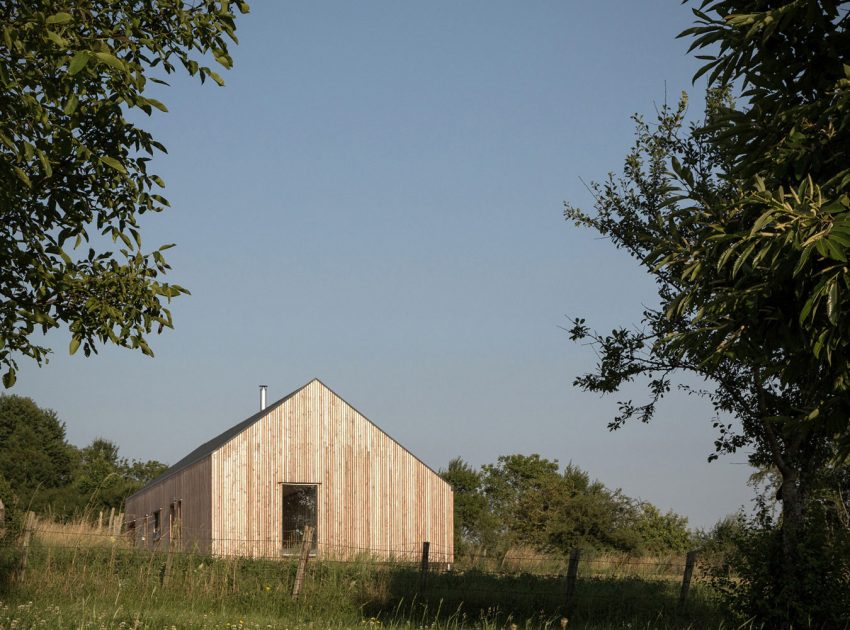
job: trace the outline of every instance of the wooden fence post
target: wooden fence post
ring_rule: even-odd
[[[427,578],[429,570],[429,558],[430,542],[428,541],[423,542],[420,569],[420,580],[419,591],[420,595],[423,595],[427,586]]]
[[[581,553],[580,549],[573,549],[570,554],[566,580],[566,607],[567,615],[571,616],[574,610],[578,569]]]
[[[114,508],[111,508],[110,513],[110,518],[109,533],[111,540],[112,548],[110,557],[109,570],[112,574],[115,568],[116,548],[119,542],[121,524],[121,520],[124,514],[120,512],[116,515]]]
[[[686,560],[679,601],[679,607],[684,608],[687,598],[697,555],[697,551],[693,550],[687,553]]]
[[[170,513],[168,516],[168,555],[165,559],[165,570],[162,575],[162,586],[168,586],[168,581],[171,576],[171,564],[174,559],[174,524],[171,519]],[[233,582],[235,586],[236,583],[236,576],[234,571]]]
[[[292,595],[293,599],[297,598],[301,591],[306,571],[306,567],[312,545],[313,536],[314,532],[312,527],[308,525],[304,529],[301,551],[294,581]]]
[[[16,577],[17,581],[22,581],[24,577],[28,562],[28,557],[31,538],[35,525],[36,517],[34,512],[28,510],[22,537],[22,551],[18,571]]]
[[[123,524],[124,516],[124,512],[119,512],[114,522],[114,526],[113,535],[117,537],[121,535]]]

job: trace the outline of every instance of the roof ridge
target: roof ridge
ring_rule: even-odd
[[[317,378],[313,378],[305,384],[250,416],[229,428],[197,447],[170,467],[159,476],[150,481],[141,488],[126,498],[125,502],[131,498],[205,458],[222,445],[256,422],[266,414],[280,405],[315,381],[322,382]]]
[[[283,397],[209,440],[203,443],[166,470],[160,475],[126,498],[125,501],[162,482],[179,472],[200,461],[250,427],[263,417],[306,388],[314,382],[318,383],[330,393],[352,409],[360,416],[436,476],[445,482],[437,471],[432,468],[408,449],[402,444],[317,377],[315,377]]]

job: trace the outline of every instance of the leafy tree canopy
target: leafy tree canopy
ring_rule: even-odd
[[[558,462],[535,455],[516,455],[500,456],[496,463],[484,465],[478,472],[459,458],[452,460],[442,475],[454,489],[457,549],[479,547],[498,554],[512,547],[527,547],[564,553],[577,547],[635,552],[679,552],[687,549],[690,539],[686,519],[671,512],[663,514],[653,505],[628,498],[619,491],[612,491],[577,467],[569,463],[562,471]]]
[[[36,490],[61,487],[71,482],[75,458],[73,448],[66,443],[65,427],[54,411],[39,408],[33,400],[24,397],[0,395],[0,473],[23,500],[28,501]]]
[[[150,115],[154,109],[166,112],[166,106],[149,95],[149,87],[182,66],[190,75],[222,84],[222,77],[203,63],[208,56],[227,69],[232,65],[228,44],[236,41],[234,10],[248,11],[247,3],[235,0],[161,0],[139,3],[102,0],[0,2],[0,261],[0,363],[6,388],[16,380],[16,354],[43,362],[51,350],[35,340],[35,334],[67,324],[71,331],[70,353],[81,347],[87,356],[101,344],[111,343],[153,354],[145,336],[173,325],[167,302],[188,291],[161,278],[169,268],[162,252],[171,245],[144,251],[138,216],[163,210],[169,202],[157,192],[166,184],[149,169],[152,156],[165,149],[152,135],[129,120],[131,109]]]
[[[40,408],[32,399],[13,395],[0,395],[0,478],[3,482],[0,497],[7,506],[14,506],[16,510],[31,509],[41,512],[50,512],[61,519],[81,512],[121,507],[125,498],[162,473],[167,467],[156,460],[144,461],[130,460],[120,457],[117,445],[105,439],[97,438],[89,445],[80,449],[66,442],[65,427],[54,411]]]
[[[637,118],[637,139],[621,174],[594,186],[596,212],[591,215],[567,204],[566,217],[596,230],[627,251],[657,280],[659,307],[645,309],[643,330],[620,329],[604,335],[575,319],[571,337],[595,341],[600,359],[595,370],[575,380],[584,389],[610,394],[635,378],[648,377],[650,399],[639,405],[625,400],[611,426],[615,429],[631,417],[649,421],[676,372],[691,371],[710,383],[705,392],[719,413],[734,415],[741,428],[715,420],[718,452],[749,448],[754,466],[775,468],[782,477],[778,495],[782,503],[780,560],[770,583],[784,624],[809,622],[806,584],[811,582],[811,567],[801,561],[809,526],[821,527],[813,520],[824,484],[850,457],[850,279],[846,257],[850,239],[850,35],[846,1],[707,0],[694,10],[696,25],[683,34],[701,54],[710,85],[704,122],[685,126],[686,101],[661,111],[655,126]],[[811,544],[829,545],[829,536],[818,534]],[[823,579],[836,576],[824,568]]]

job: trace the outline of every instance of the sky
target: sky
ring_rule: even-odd
[[[176,328],[150,340],[156,358],[108,347],[92,358],[69,354],[66,329],[47,336],[56,351],[45,367],[22,361],[15,392],[57,411],[73,444],[84,445],[99,436],[115,441],[123,456],[173,463],[195,447],[254,413],[259,406],[258,384],[268,384],[271,402],[317,377],[436,470],[457,456],[477,466],[511,453],[535,454],[578,465],[610,487],[686,516],[693,527],[706,527],[751,502],[745,453],[706,462],[713,448],[712,410],[705,402],[674,392],[649,426],[636,423],[611,434],[606,427],[621,398],[639,400],[644,390],[637,385],[618,398],[581,392],[571,382],[595,364],[593,348],[571,342],[563,327],[578,315],[600,330],[639,324],[642,308],[656,301],[652,280],[603,238],[563,220],[564,201],[589,209],[593,202],[584,184],[619,170],[633,138],[632,114],[652,116],[659,105],[689,90],[692,116],[699,116],[702,85],[690,81],[699,64],[676,35],[691,23],[690,8],[669,0],[544,0],[528,4],[498,0],[413,2],[253,1],[251,14],[238,17],[233,69],[224,73],[225,88],[173,75],[170,86],[153,92],[170,110],[140,121],[169,149],[150,169],[164,177],[172,209],[143,221],[146,248],[172,243],[169,279],[192,291],[172,304]]]

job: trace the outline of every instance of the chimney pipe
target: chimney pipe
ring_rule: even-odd
[[[263,410],[266,408],[266,401],[267,385],[260,385],[260,409]]]

